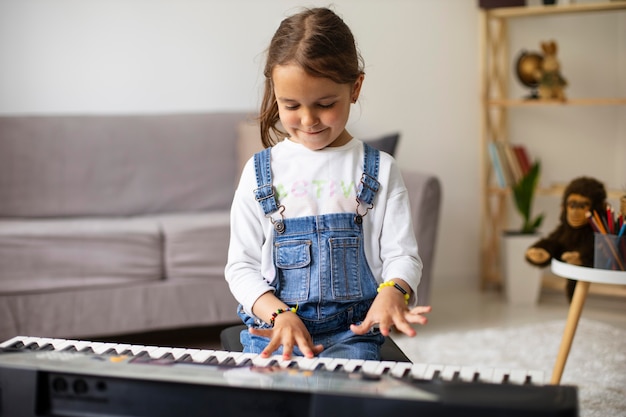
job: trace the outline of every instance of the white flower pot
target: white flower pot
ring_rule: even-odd
[[[522,234],[509,232],[502,235],[502,259],[501,257],[504,280],[503,281],[506,298],[511,305],[534,305],[538,303],[541,287],[542,269],[532,265],[525,260],[525,253],[528,248],[539,239],[539,234]]]

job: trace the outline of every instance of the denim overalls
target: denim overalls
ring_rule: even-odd
[[[363,246],[362,218],[373,205],[373,200],[378,190],[379,151],[365,144],[364,171],[358,190],[355,213],[339,213],[284,219],[282,213],[285,208],[277,203],[272,182],[270,159],[271,147],[254,155],[257,184],[255,197],[274,226],[273,241],[273,254],[276,276],[271,285],[276,288],[275,295],[291,307],[297,306],[297,313],[312,336],[314,345],[323,344],[325,349],[319,356],[342,358],[379,360],[379,348],[385,339],[376,329],[363,336],[353,334],[349,328],[350,324],[361,322],[365,317],[377,293],[377,283],[367,263]],[[260,353],[269,342],[267,338],[252,335],[246,330],[240,335],[245,352]],[[248,316],[240,306],[239,314],[248,326],[271,327],[267,324]],[[359,214],[360,203],[367,204],[364,214]],[[303,355],[296,346],[293,354]],[[282,355],[282,347],[276,352]]]

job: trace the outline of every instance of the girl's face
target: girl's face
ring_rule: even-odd
[[[330,146],[341,146],[351,141],[351,136],[345,129],[349,116],[350,106],[358,97],[364,77],[362,74],[354,84],[339,84],[327,78],[319,77],[314,77],[306,73],[300,66],[293,64],[275,66],[272,73],[272,78],[274,90],[278,105],[280,121],[292,141],[299,143],[312,150],[318,150]]]

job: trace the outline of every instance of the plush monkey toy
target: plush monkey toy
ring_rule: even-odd
[[[604,185],[595,179],[588,177],[579,177],[569,183],[564,192],[561,205],[560,223],[555,230],[546,237],[541,239],[526,250],[526,260],[534,265],[542,267],[549,265],[551,259],[555,258],[567,263],[583,266],[593,267],[594,258],[594,232],[587,219],[587,213],[595,211],[601,213],[605,210],[607,194]],[[570,301],[577,281],[568,279],[566,293]]]

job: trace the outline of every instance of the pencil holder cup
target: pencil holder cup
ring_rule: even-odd
[[[594,239],[594,267],[599,269],[618,270],[624,271],[626,264],[626,236],[622,236],[618,237],[617,235],[596,233]]]

